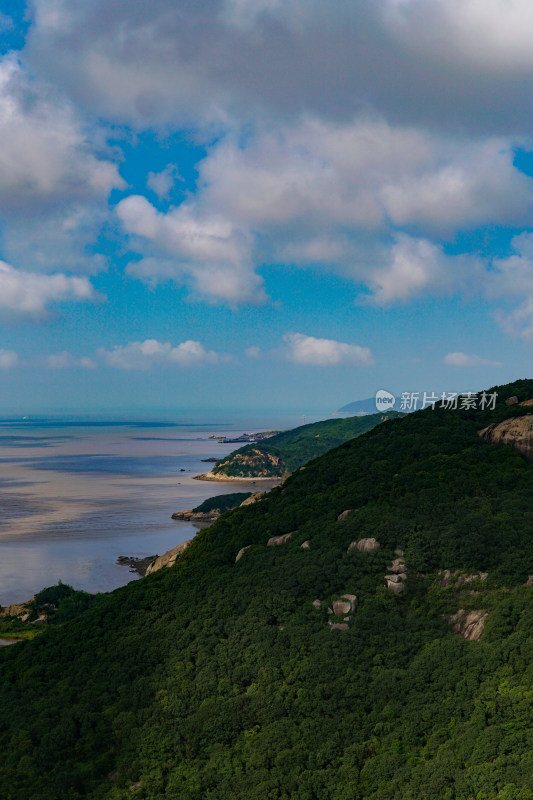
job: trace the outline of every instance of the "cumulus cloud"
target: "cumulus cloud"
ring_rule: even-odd
[[[40,83],[33,83],[26,76],[19,61],[10,54],[0,60],[0,209],[11,214],[18,211],[26,214],[34,207],[47,210],[53,205],[106,197],[112,188],[124,186],[114,163],[94,155],[86,133],[70,105],[55,95],[51,89]]]
[[[0,369],[8,369],[18,365],[19,363],[19,359],[18,355],[15,351],[7,349],[0,349]]]
[[[502,68],[515,74],[528,73],[533,67],[533,59],[528,32],[533,24],[533,9],[528,0],[483,0],[435,0],[429,4],[426,0],[387,0],[388,10],[386,17],[391,27],[400,38],[411,46],[453,64],[458,60],[477,69],[501,73]],[[445,40],[447,48],[442,47]]]
[[[216,214],[204,217],[187,203],[164,214],[159,212],[142,196],[131,196],[118,203],[117,213],[127,231],[152,243],[162,252],[173,257],[173,261],[152,258],[130,266],[129,272],[139,277],[156,279],[161,277],[189,283],[201,296],[233,302],[261,302],[264,298],[260,280],[251,267],[250,234],[238,228],[227,218]]]
[[[245,354],[247,358],[255,360],[261,357],[262,353],[261,349],[257,346],[250,346],[245,349]]]
[[[199,341],[188,340],[174,346],[168,342],[162,343],[154,339],[148,339],[142,342],[131,342],[126,345],[117,345],[110,349],[100,348],[97,352],[99,359],[107,366],[127,370],[146,370],[157,364],[175,365],[182,367],[190,367],[198,365],[215,364],[225,359],[213,350],[207,351]]]
[[[512,336],[519,337],[529,343],[533,341],[533,295],[528,297],[515,308],[510,311],[506,312],[501,309],[497,310],[495,316],[497,321],[505,332]]]
[[[299,333],[289,333],[284,336],[285,350],[285,355],[288,360],[297,364],[313,366],[337,366],[341,365],[366,366],[373,364],[374,360],[369,348],[328,339],[312,337]]]
[[[361,109],[371,107],[395,119],[460,125],[531,129],[531,107],[520,98],[528,90],[532,57],[528,39],[532,14],[527,0],[431,0],[343,0],[326,4],[311,0],[212,0],[209,4],[167,0],[153,0],[148,14],[142,0],[32,0],[33,20],[26,51],[31,64],[65,89],[90,112],[147,127],[161,121],[184,125],[203,120],[248,119],[260,112],[292,118],[309,112],[333,119],[345,119]]]
[[[51,369],[68,369],[78,367],[86,369],[92,369],[96,368],[96,363],[92,358],[86,357],[76,357],[67,351],[65,351],[58,353],[49,355],[44,358],[44,365]]]
[[[502,363],[481,358],[477,355],[471,354],[470,355],[462,352],[451,352],[446,355],[444,359],[444,363],[451,366],[464,367],[489,366],[493,366],[497,367],[501,366]]]
[[[533,181],[515,168],[512,144],[496,138],[474,143],[373,120],[358,120],[340,124],[308,119],[296,125],[250,136],[245,143],[237,143],[231,136],[216,143],[199,166],[199,188],[195,196],[161,214],[142,196],[130,196],[119,203],[116,210],[126,230],[138,239],[132,243],[146,258],[131,265],[130,273],[145,279],[171,278],[189,284],[201,294],[234,302],[263,301],[261,280],[254,270],[258,265],[274,261],[332,269],[378,290],[381,301],[404,300],[428,288],[447,285],[476,264],[475,259],[446,258],[434,241],[452,237],[458,230],[482,225],[532,222]],[[413,232],[399,234],[398,229]]]
[[[97,297],[91,284],[85,277],[74,277],[59,273],[49,275],[20,271],[0,260],[0,311],[29,314],[41,314],[51,303],[67,301],[82,301],[93,300]]]
[[[250,139],[244,147],[229,138],[218,144],[200,165],[202,204],[245,224],[282,228],[297,222],[300,228],[343,226],[353,229],[373,230],[390,220],[396,226],[412,226],[445,235],[464,227],[531,219],[532,181],[514,167],[513,142],[494,138],[473,142],[463,139],[423,132],[413,127],[393,126],[383,121],[356,119],[346,123],[334,123],[311,119],[273,133],[264,132]]]
[[[383,265],[370,270],[368,282],[372,291],[371,298],[376,303],[385,305],[394,302],[405,302],[424,293],[451,294],[460,290],[474,291],[476,283],[485,281],[485,265],[477,257],[464,255],[456,256],[446,255],[441,247],[426,239],[419,239],[398,233],[395,243],[383,253]]]
[[[146,183],[148,188],[152,190],[157,195],[159,199],[166,199],[168,198],[177,178],[179,178],[179,174],[176,166],[172,164],[168,164],[161,172],[149,172]]]

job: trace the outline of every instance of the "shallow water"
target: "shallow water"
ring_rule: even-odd
[[[162,553],[194,535],[199,528],[189,523],[170,520],[172,512],[194,507],[210,496],[237,491],[258,491],[262,484],[228,484],[193,480],[193,476],[209,470],[211,464],[202,462],[204,458],[224,456],[236,447],[207,438],[221,429],[159,424],[53,425],[45,421],[38,424],[17,425],[0,423],[0,605],[24,602],[39,590],[60,580],[90,592],[108,591],[139,577],[115,563],[119,555],[143,557]],[[227,432],[237,436],[243,429],[229,428]]]

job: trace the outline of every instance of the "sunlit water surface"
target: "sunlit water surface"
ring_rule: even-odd
[[[194,480],[193,476],[208,471],[211,465],[201,459],[223,456],[235,449],[236,444],[221,444],[208,437],[214,434],[237,435],[243,431],[234,427],[146,424],[67,425],[51,422],[0,423],[0,606],[23,602],[43,588],[61,581],[90,592],[109,591],[137,578],[129,569],[116,563],[119,555],[141,557],[162,553],[194,535],[199,530],[190,523],[172,521],[171,513],[194,507],[209,496],[237,491],[258,491],[259,484],[227,484]]]

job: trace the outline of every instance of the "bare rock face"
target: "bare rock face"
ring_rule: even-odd
[[[443,589],[451,584],[458,586],[471,583],[477,580],[485,582],[488,577],[488,572],[482,572],[470,574],[462,573],[459,571],[452,572],[448,570],[438,572],[442,577],[440,585]]]
[[[337,521],[340,522],[345,520],[352,511],[352,509],[349,509],[344,511],[337,517]]]
[[[4,607],[0,607],[0,617],[19,617],[22,621],[26,621],[29,616],[29,606],[35,598],[33,596],[30,600],[23,604],[15,604],[8,606]]]
[[[190,521],[202,523],[207,523],[214,522],[219,517],[221,513],[219,509],[213,509],[208,512],[194,512],[193,509],[176,512],[171,515],[171,518],[175,520],[186,521]]]
[[[349,624],[344,622],[340,623],[336,623],[328,622],[328,627],[332,630],[348,630],[349,628]]]
[[[533,575],[529,575],[527,580],[525,584],[523,585],[528,586],[533,586]]]
[[[457,634],[468,640],[479,641],[483,635],[485,619],[488,617],[488,611],[482,610],[467,612],[460,608],[457,613],[447,618],[448,623],[452,626],[452,630]]]
[[[319,599],[315,599],[312,604],[314,609],[317,610],[319,610],[320,609],[322,604],[320,600]]]
[[[533,399],[529,399],[520,403],[518,404],[522,407],[529,407],[533,406]]]
[[[517,417],[505,420],[499,423],[494,423],[486,428],[479,432],[479,435],[491,444],[496,444],[500,443],[509,444],[520,452],[524,454],[528,461],[533,462],[533,415],[526,415],[528,416]]]
[[[308,539],[301,544],[301,548],[304,549],[310,549],[310,542]]]
[[[241,507],[253,504],[261,500],[267,493],[266,491],[261,491],[254,493],[249,497],[244,500],[240,505]]]
[[[405,562],[403,558],[395,558],[391,564],[387,566],[389,572],[398,574],[407,572],[407,568]]]
[[[342,594],[341,598],[349,601],[351,608],[349,609],[353,612],[355,610],[357,606],[358,600],[356,596],[352,594]]]
[[[337,600],[333,602],[333,613],[336,615],[344,614],[348,614],[351,610],[351,604],[349,601],[341,600]]]
[[[400,583],[404,580],[404,574],[389,574],[384,576],[387,583],[391,583],[395,584]]]
[[[348,551],[355,547],[358,551],[363,552],[371,552],[379,549],[380,545],[378,541],[373,537],[365,538],[352,542],[349,546]]]
[[[404,590],[404,585],[402,581],[391,581],[388,579],[392,576],[386,576],[387,588],[390,591],[394,594],[399,594]],[[393,576],[396,577],[398,576]]]
[[[246,546],[240,549],[236,556],[235,561],[236,564],[242,557],[246,550],[247,550],[252,546],[250,545],[248,546]]]
[[[192,540],[187,540],[156,559],[148,568],[146,571],[146,575],[152,574],[154,572],[158,571],[164,567],[169,567],[174,565],[178,559],[190,544]]]
[[[267,541],[267,546],[277,546],[285,544],[292,536],[292,532],[286,534],[278,536],[272,537]]]
[[[517,396],[512,396],[505,401],[505,405],[507,406],[511,406],[517,404],[518,404],[519,401]]]

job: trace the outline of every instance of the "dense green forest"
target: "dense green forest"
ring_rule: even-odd
[[[204,513],[216,510],[223,512],[230,510],[238,506],[251,496],[251,492],[243,492],[239,493],[232,493],[224,495],[219,495],[207,499],[198,506],[193,509],[193,512],[198,513]]]
[[[427,410],[389,421],[312,461],[259,502],[226,514],[198,534],[173,568],[164,569],[107,595],[66,621],[50,625],[39,638],[0,650],[0,797],[4,800],[311,800],[533,800],[533,587],[523,585],[533,573],[533,467],[512,446],[488,444],[477,432],[492,421],[528,413],[528,408],[504,405],[505,398],[533,399],[533,380],[500,387],[496,411]],[[485,632],[480,641],[469,641],[454,633],[447,619],[461,609],[486,611]],[[404,592],[392,594],[383,579],[400,547],[408,569]],[[346,630],[332,629],[333,603],[345,594],[358,596]],[[369,537],[379,540],[380,548],[364,553],[350,543]],[[75,597],[63,589],[56,600],[75,613]],[[291,533],[282,546],[266,546],[269,539]]]
[[[378,414],[340,419],[331,419],[298,427],[278,434],[266,440],[243,447],[220,460],[213,466],[212,473],[232,477],[279,477],[293,472],[308,461],[317,457],[353,438],[367,432],[386,419],[399,416],[398,412],[391,411],[386,414]]]

